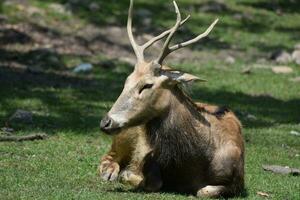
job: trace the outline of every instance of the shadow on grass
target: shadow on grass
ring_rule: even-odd
[[[42,70],[52,69],[56,70],[63,69],[66,67],[64,62],[62,56],[56,52],[49,49],[37,49],[24,52],[13,50],[8,50],[0,49],[0,60],[2,63],[6,63],[10,65],[23,66],[27,66],[44,69]]]
[[[286,101],[281,100],[273,97],[269,95],[251,95],[240,92],[235,93],[223,90],[211,91],[205,89],[201,89],[201,91],[194,91],[193,94],[194,98],[221,106],[227,106],[235,112],[238,116],[242,122],[245,127],[250,128],[263,127],[267,127],[271,126],[275,124],[295,124],[300,123],[300,116],[298,110],[300,106],[300,99],[293,99]],[[249,117],[249,115],[254,115],[254,117]]]
[[[259,12],[252,13],[246,9],[242,10],[236,9],[225,3],[217,1],[199,2],[179,1],[178,4],[184,16],[188,13],[206,13],[202,20],[198,19],[194,20],[192,16],[188,22],[189,26],[182,31],[178,31],[178,38],[185,40],[195,37],[198,33],[192,30],[196,28],[201,24],[204,30],[211,22],[213,18],[226,16],[228,18],[223,20],[215,27],[214,34],[205,39],[200,43],[194,45],[192,48],[200,50],[205,49],[232,49],[231,44],[225,42],[221,39],[225,32],[229,29],[236,31],[243,31],[256,34],[267,32],[273,29],[275,17],[265,13]],[[92,1],[99,6],[99,10],[95,11],[90,10],[91,1],[79,1],[57,0],[46,0],[45,2],[54,2],[63,4],[75,15],[80,18],[99,27],[104,27],[108,25],[120,26],[125,27],[129,2],[129,0],[116,1],[106,2],[102,0]],[[171,1],[165,1],[160,0],[156,1],[135,1],[134,18],[134,26],[138,34],[144,32],[156,35],[162,31],[162,23],[168,22],[173,25],[176,18]],[[252,7],[266,9],[270,10],[273,4],[277,7],[281,7],[284,11],[292,13],[297,11],[299,6],[297,2],[287,1],[281,0],[274,3],[266,1],[256,2],[236,2],[236,4],[240,4],[246,7]],[[294,37],[295,33],[287,30],[287,28],[283,27],[276,30]],[[109,41],[109,36],[98,35],[97,39]],[[241,16],[241,19],[235,19],[235,15]],[[152,23],[144,23],[145,19]],[[228,17],[232,18],[229,21]],[[265,49],[259,49],[263,51]]]
[[[16,43],[23,44],[28,43],[32,40],[31,37],[24,33],[16,30],[14,29],[9,28],[7,29],[1,29],[0,32],[0,45],[5,45],[14,43],[15,45]]]
[[[67,73],[68,74],[45,72],[33,73],[29,71],[21,69],[14,69],[0,66],[0,97],[1,117],[0,122],[2,127],[7,122],[10,115],[17,109],[24,109],[33,112],[33,123],[19,126],[15,125],[13,128],[24,130],[31,130],[33,129],[42,130],[48,133],[54,133],[58,131],[71,131],[77,133],[85,133],[92,130],[98,130],[98,126],[102,113],[107,109],[104,102],[108,103],[113,101],[118,96],[116,91],[120,91],[125,74],[116,72],[112,78],[108,73],[105,79],[95,80],[91,78],[86,78]],[[120,77],[117,80],[113,77]]]
[[[299,26],[289,27],[277,27],[276,30],[283,33],[290,34],[290,38],[296,42],[298,42],[300,39],[300,23]]]
[[[272,52],[278,51],[283,49],[288,51],[292,51],[293,48],[289,48],[287,44],[281,43],[280,45],[276,44],[272,44],[264,42],[258,41],[256,41],[251,44],[254,46],[262,52],[269,52],[269,54]]]
[[[300,3],[299,1],[283,0],[270,1],[268,0],[261,0],[263,1],[243,2],[242,4],[253,7],[257,9],[263,9],[271,11],[275,11],[280,10],[283,12],[288,13],[299,13],[300,11]]]
[[[183,14],[190,13],[207,13],[202,20],[192,18],[188,21],[189,26],[183,30],[179,30],[177,36],[182,41],[198,36],[198,32],[193,31],[197,28],[199,23],[205,29],[212,21],[212,16],[217,17],[223,16],[232,17],[237,14],[244,17],[238,20],[233,18],[232,20],[224,19],[217,25],[212,35],[205,38],[201,42],[190,47],[195,50],[199,50],[232,49],[232,45],[222,39],[224,33],[231,29],[238,31],[243,31],[258,34],[265,32],[269,32],[275,19],[263,13],[258,12],[254,14],[243,10],[238,10],[234,9],[228,4],[216,1],[203,2],[199,3],[197,2],[193,3],[185,1],[186,2],[178,2]],[[99,27],[104,28],[108,25],[120,26],[124,27],[126,23],[129,0],[115,1],[107,2],[102,0],[94,1],[44,0],[40,3],[50,3],[48,2],[60,3],[70,10],[75,16]],[[134,26],[139,36],[141,32],[150,33],[156,35],[163,30],[161,23],[169,22],[173,25],[176,17],[171,2],[159,0],[154,2],[148,1],[135,1],[135,7]],[[92,41],[87,41],[82,38],[77,38],[79,43],[86,47],[95,42],[100,41],[108,45],[115,45],[122,50],[132,51],[130,46],[118,44],[110,39],[110,35],[97,34]],[[5,30],[4,37],[0,40],[0,44],[10,41],[19,41],[17,43],[30,42],[30,36],[19,33],[14,30]],[[35,25],[35,31],[46,34],[52,33],[53,37],[63,38],[59,30],[52,30],[47,27]],[[293,30],[285,26],[276,28],[276,31],[289,35],[293,40],[297,40],[297,34],[295,34],[297,27]],[[288,11],[293,12],[298,3],[278,1],[275,4],[284,8]],[[258,2],[254,3],[240,3],[243,5],[251,7],[269,7],[268,1],[263,1],[262,3]],[[95,11],[91,11],[90,5],[93,3],[99,5],[99,10]],[[269,48],[260,48],[255,44],[248,45],[257,48],[263,52],[269,52]],[[30,56],[34,58],[35,53],[40,54],[40,52],[28,52],[26,56]],[[154,22],[147,25],[143,22],[147,19],[151,19]],[[150,11],[150,14],[140,14],[143,10]],[[238,49],[242,51],[245,49]],[[25,59],[21,57],[19,59]]]
[[[16,70],[9,68],[0,67],[0,93],[1,117],[0,122],[3,126],[11,113],[18,109],[31,109],[34,114],[34,124],[20,128],[42,130],[49,133],[54,133],[58,131],[71,131],[77,133],[84,133],[97,130],[99,122],[103,114],[109,110],[109,104],[113,103],[122,90],[123,82],[131,69],[123,72],[119,72],[108,70],[101,70],[106,75],[97,78],[82,76],[75,76],[71,74],[51,73],[41,72],[37,74],[23,70]],[[276,123],[285,124],[291,123],[292,124],[300,123],[300,119],[298,110],[300,106],[300,99],[293,99],[285,101],[266,95],[261,95],[253,96],[241,92],[237,93],[222,90],[213,91],[206,89],[200,89],[193,92],[193,97],[213,104],[222,105],[227,105],[237,112],[243,123],[247,128],[262,127],[268,127]],[[250,113],[257,118],[249,120],[246,113]]]
[[[126,193],[131,192],[129,193],[145,194],[150,193],[145,191],[144,191],[140,189],[125,189],[121,187],[117,187],[113,189],[109,189],[105,190],[108,192],[117,193]],[[182,193],[174,192],[166,190],[163,190],[157,193],[162,194],[178,195],[182,195],[184,197],[190,197],[191,194],[189,193]],[[241,193],[236,196],[236,197],[247,198],[249,194],[247,188],[245,188]],[[227,199],[231,197],[229,197],[224,198]]]
[[[100,71],[101,78],[87,78],[83,76],[76,76],[65,73],[66,67],[62,55],[51,49],[37,49],[30,51],[5,50],[0,48],[0,60],[2,67],[0,65],[0,97],[1,115],[0,123],[4,124],[10,114],[24,105],[23,101],[28,102],[24,107],[38,109],[35,119],[35,123],[30,128],[36,128],[51,132],[59,130],[69,130],[77,132],[96,130],[102,114],[109,109],[104,104],[114,102],[120,92],[128,72],[119,72],[109,69]],[[300,118],[297,112],[300,106],[299,98],[287,101],[283,101],[270,96],[253,96],[243,93],[235,93],[223,90],[213,91],[206,89],[194,92],[196,98],[218,105],[228,105],[238,113],[245,112],[257,116],[257,120],[248,120],[246,116],[241,115],[242,122],[249,127],[263,127],[270,126],[274,123],[300,123]],[[48,2],[58,2],[70,7],[74,14],[85,19],[89,22],[101,26],[110,24],[125,25],[129,1],[113,1],[109,3],[102,1],[96,1],[101,7],[101,12],[90,12],[89,4],[84,1],[48,0]],[[157,17],[172,21],[176,20],[171,3],[160,0],[154,4],[153,2],[136,2],[136,8],[149,8],[152,13],[159,13]],[[0,33],[0,44],[26,44],[31,42],[33,38],[29,35],[14,29],[2,29]],[[234,27],[230,24],[220,24],[215,31],[220,32],[230,26],[235,29],[240,29],[244,28],[258,32],[268,30],[268,23],[264,20],[260,20],[265,16],[260,16],[247,24],[241,23]],[[206,38],[201,44],[194,46],[194,49],[209,49],[231,48],[230,44],[220,41],[216,38]],[[40,33],[50,34],[54,38],[63,36],[59,31],[36,25],[34,29]],[[23,66],[39,66],[43,69],[39,71],[21,70],[14,70],[4,63],[12,63]],[[183,11],[191,9],[203,9],[204,4],[196,4],[181,3]],[[286,46],[264,46],[260,43],[253,43],[252,45],[268,52],[275,48],[286,48]],[[181,38],[186,39],[196,36],[190,29],[178,33]],[[232,15],[237,12],[221,5],[219,13],[223,15]],[[113,44],[108,35],[100,35],[94,40],[102,40],[109,44]],[[135,17],[137,26],[142,25],[141,17]],[[51,69],[60,70],[60,73],[52,72],[45,72],[45,69]],[[279,31],[292,32],[290,29],[282,27]],[[201,23],[191,19],[190,24],[196,24]],[[150,32],[160,32],[157,28]],[[127,46],[122,46],[122,48],[132,50]],[[0,1],[0,12],[3,4]],[[116,19],[111,21],[108,16]],[[211,13],[208,9],[206,12]]]
[[[33,23],[29,23],[23,27],[21,25],[16,28],[8,28],[11,26],[1,26],[0,35],[0,59],[1,65],[7,65],[17,67],[31,67],[38,68],[41,70],[66,70],[66,64],[64,59],[68,57],[82,57],[87,56],[82,53],[85,46],[81,43],[84,43],[80,37],[74,38],[74,41],[68,41],[64,43],[61,41],[68,37],[55,30],[42,26]],[[61,53],[64,44],[66,46],[73,43],[82,48],[79,50],[75,49],[75,50],[70,47],[70,51],[63,51],[66,53]],[[43,47],[46,42],[51,43],[51,48],[46,47],[44,48],[39,48],[39,46],[41,41]],[[40,41],[36,42],[35,40]]]
[[[100,0],[92,2],[97,4],[101,7],[101,11],[91,12],[89,4],[84,1],[69,2],[64,0],[47,0],[51,2],[58,2],[64,4],[71,10],[73,14],[78,16],[82,19],[84,19],[90,23],[94,24],[95,26],[104,27],[109,25],[125,27],[127,20],[129,1],[125,0],[121,1],[108,3]],[[159,34],[168,28],[163,27],[157,22],[165,22],[167,21],[174,25],[176,17],[172,3],[167,1],[154,1],[156,2],[135,1],[134,6],[134,15],[133,17],[134,21],[133,25],[136,30],[134,35],[141,35],[141,33],[147,33],[153,35]],[[219,38],[209,36],[204,38],[201,44],[195,44],[194,49],[219,49],[221,48],[226,49],[230,48],[230,45],[224,41],[220,41]],[[180,41],[190,39],[196,37],[200,33],[195,33],[187,27],[184,31],[179,30],[176,35],[180,38]],[[186,16],[187,10],[191,8],[204,6],[206,5],[191,4],[187,4],[181,1],[179,6]],[[203,26],[203,30],[210,25],[211,21],[204,20],[202,21],[194,21],[191,19],[187,22],[190,24],[200,24]],[[109,35],[97,35],[99,36],[94,38],[105,41],[110,41]],[[226,13],[229,14],[234,13],[228,7],[222,14]],[[148,19],[154,23],[145,25],[144,21]],[[151,14],[138,14],[146,11],[150,11]],[[120,48],[131,49],[126,46]]]

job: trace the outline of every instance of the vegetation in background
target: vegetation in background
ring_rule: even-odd
[[[98,39],[89,40],[90,33],[111,27],[125,27],[129,2],[124,0],[99,1],[61,0],[0,1],[0,127],[4,127],[9,117],[19,108],[33,112],[33,123],[29,124],[16,123],[11,125],[19,135],[41,132],[49,134],[51,138],[41,141],[14,143],[0,143],[0,199],[166,199],[186,199],[185,195],[158,193],[152,194],[135,192],[117,183],[102,182],[96,173],[99,158],[109,149],[111,138],[100,132],[99,125],[100,119],[120,94],[125,79],[132,70],[132,66],[123,60],[113,59],[103,51],[102,40],[109,44],[111,35],[99,35]],[[171,61],[173,67],[192,73],[208,80],[205,84],[196,84],[191,87],[191,95],[196,100],[230,107],[237,113],[244,126],[244,135],[246,143],[246,184],[245,199],[258,199],[257,191],[266,192],[273,199],[298,199],[300,188],[299,177],[279,175],[263,171],[262,164],[275,164],[300,168],[300,136],[291,135],[290,131],[300,131],[300,83],[290,80],[300,75],[300,67],[293,62],[286,64],[294,70],[289,74],[274,74],[270,68],[276,64],[268,58],[276,50],[292,51],[295,45],[300,43],[300,2],[290,0],[278,0],[274,1],[260,0],[220,1],[214,6],[209,6],[217,1],[177,0],[183,15],[191,13],[191,19],[177,36],[178,41],[192,37],[204,30],[216,17],[221,19],[209,38],[192,47],[190,51],[202,58],[199,63],[185,58],[180,62]],[[135,21],[136,33],[153,34],[173,25],[175,17],[171,2],[162,0],[155,1],[135,0],[136,14]],[[76,74],[71,71],[80,63],[91,63],[95,66],[91,72],[83,74]],[[228,53],[235,58],[235,62],[231,64],[224,62]],[[125,52],[131,52],[130,47],[120,44],[118,48]],[[142,20],[148,15],[152,20],[149,24]],[[240,73],[247,68],[252,69],[250,74]],[[119,53],[112,48],[112,53]],[[148,14],[143,9],[149,10]]]

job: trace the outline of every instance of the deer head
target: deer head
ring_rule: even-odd
[[[133,72],[128,76],[121,94],[108,113],[101,121],[100,126],[103,131],[107,133],[113,133],[122,128],[139,125],[144,123],[159,115],[167,109],[169,105],[169,101],[168,100],[172,92],[172,89],[178,84],[194,81],[202,81],[204,80],[193,75],[175,70],[172,69],[163,65],[164,59],[171,53],[181,48],[185,47],[198,41],[207,36],[211,31],[219,19],[217,19],[208,27],[206,31],[191,40],[170,46],[170,43],[175,33],[189,18],[189,16],[182,20],[180,12],[175,1],[173,1],[177,18],[175,25],[170,29],[165,31],[142,45],[137,44],[133,36],[132,29],[133,0],[130,0],[130,4],[127,25],[127,30],[130,42],[137,58],[137,62]],[[144,58],[144,51],[156,42],[164,38],[167,37],[165,41],[162,49],[157,59],[147,62]]]

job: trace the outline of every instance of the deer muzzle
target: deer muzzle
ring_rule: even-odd
[[[120,129],[119,124],[114,121],[110,116],[106,115],[107,116],[104,116],[100,123],[100,129],[104,132],[108,134],[112,134],[116,132]]]

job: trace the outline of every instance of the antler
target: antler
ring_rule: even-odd
[[[189,15],[183,20],[181,20],[181,15],[178,7],[176,1],[173,1],[174,7],[175,7],[175,11],[177,15],[177,19],[175,25],[170,29],[165,31],[159,35],[153,38],[144,44],[142,45],[138,45],[135,40],[132,31],[132,20],[133,4],[133,0],[130,0],[130,4],[129,9],[127,25],[127,30],[130,42],[136,55],[138,62],[144,62],[144,51],[156,42],[161,39],[168,35],[161,52],[159,56],[155,61],[159,64],[162,65],[163,60],[172,52],[189,45],[197,42],[208,35],[218,21],[218,19],[217,19],[208,27],[206,31],[194,38],[185,42],[180,43],[169,47],[169,45],[175,33],[179,28],[181,26],[189,19],[190,15]]]
[[[173,37],[175,33],[178,29],[179,27],[179,23],[181,19],[181,15],[177,5],[175,0],[173,3],[175,7],[175,11],[177,15],[177,19],[175,24],[174,27],[169,30],[170,32],[170,33],[167,39],[159,56],[155,61],[161,65],[163,61],[168,55],[174,51],[184,47],[191,44],[198,42],[201,39],[207,36],[211,31],[215,25],[218,21],[218,19],[217,19],[208,27],[206,31],[194,38],[185,42],[180,43],[175,45],[171,47],[169,47],[170,42]]]
[[[165,42],[162,50],[157,60],[156,59],[157,63],[161,64],[165,57],[170,53],[169,44],[175,33],[178,29],[180,24],[181,19],[181,15],[178,7],[176,2],[174,0],[173,2],[175,9],[175,11],[177,15],[177,18],[176,23],[173,28],[170,29],[170,33],[167,38]]]
[[[135,41],[134,36],[133,38],[132,27],[132,16],[133,4],[133,0],[130,0],[130,5],[128,13],[127,28],[127,30],[130,42],[137,57],[138,61],[138,62],[144,60],[144,56],[141,51],[140,47]]]
[[[143,62],[144,60],[144,51],[156,42],[160,40],[169,34],[170,34],[171,30],[167,30],[155,37],[150,40],[143,45],[138,45],[135,40],[133,35],[132,28],[132,20],[133,0],[130,0],[130,4],[128,16],[127,26],[127,30],[130,42],[136,55],[138,62]],[[190,15],[188,15],[184,20],[180,21],[179,27],[180,26],[181,26],[189,19]]]

